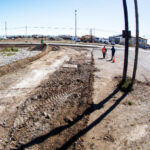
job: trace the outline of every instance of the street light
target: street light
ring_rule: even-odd
[[[27,38],[27,24],[25,27],[25,34]]]
[[[77,39],[77,10],[75,10],[75,43]]]
[[[5,20],[5,36],[7,39],[7,22]]]

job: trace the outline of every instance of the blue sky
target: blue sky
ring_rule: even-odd
[[[8,33],[6,34],[25,34],[25,28],[26,24],[28,27],[28,31],[27,29],[28,34],[50,34],[54,35],[61,34],[69,34],[74,35],[74,10],[77,9],[78,13],[77,19],[78,21],[78,35],[89,34],[89,29],[92,28],[93,32],[96,36],[104,37],[108,37],[110,35],[120,34],[124,27],[124,20],[123,11],[122,0],[0,0],[0,35],[5,35],[4,27],[5,21],[7,21]],[[149,18],[150,10],[150,0],[138,0],[139,5],[140,25],[140,36],[150,39],[150,22]],[[133,0],[127,0],[128,4],[130,29],[133,35],[135,34],[135,22],[134,5]],[[29,28],[32,27],[52,27],[48,29],[46,28]],[[19,29],[10,29],[14,27],[24,27]],[[63,27],[68,28],[72,29],[62,29]],[[53,28],[58,27],[57,29]]]

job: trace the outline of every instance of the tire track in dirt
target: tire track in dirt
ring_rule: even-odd
[[[69,105],[67,110],[71,111],[70,107],[74,109],[74,112],[77,108],[76,105],[79,105],[79,109],[83,105],[87,107],[89,102],[90,96],[86,99],[87,95],[84,97],[82,93],[85,91],[88,95],[92,92],[88,92],[89,82],[90,75],[92,71],[92,67],[90,63],[89,52],[88,53],[88,59],[85,57],[87,53],[86,51],[82,56],[80,52],[69,52],[68,54],[72,59],[66,63],[71,64],[77,64],[78,68],[62,68],[54,74],[49,77],[43,83],[38,86],[35,90],[31,88],[30,90],[34,90],[34,92],[30,93],[29,97],[25,99],[17,108],[16,112],[9,114],[11,115],[4,119],[6,120],[0,124],[0,128],[1,127],[5,129],[5,135],[9,135],[4,137],[0,143],[1,148],[3,146],[7,149],[15,148],[28,142],[32,139],[38,136],[47,132],[51,129],[55,127],[55,123],[52,123],[56,120],[58,124],[57,116],[61,111],[63,115],[63,107]],[[75,61],[74,58],[78,59],[80,54],[81,61]],[[24,88],[25,90],[29,88]],[[77,114],[81,112],[79,111]],[[14,89],[12,90],[18,90]]]

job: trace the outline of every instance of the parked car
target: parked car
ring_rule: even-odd
[[[81,41],[86,43],[87,41],[88,40],[84,39]]]
[[[150,45],[146,45],[146,46],[141,47],[145,49],[150,49]]]
[[[111,42],[111,45],[115,45],[115,42]]]
[[[78,38],[77,37],[76,42],[80,42],[80,39]]]
[[[100,38],[95,37],[94,40],[95,43],[99,43],[100,42]]]
[[[108,41],[104,41],[104,44],[109,44],[109,42]]]

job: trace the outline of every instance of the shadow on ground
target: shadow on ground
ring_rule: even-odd
[[[93,104],[81,114],[81,115],[74,119],[74,121],[70,122],[66,125],[58,127],[54,129],[48,133],[42,136],[40,136],[34,139],[26,144],[22,145],[17,149],[20,150],[25,150],[23,149],[28,148],[36,144],[39,144],[43,142],[47,139],[51,137],[60,133],[66,129],[67,129],[74,125],[84,117],[84,116],[89,115],[95,111],[102,108],[105,103],[106,103],[114,96],[119,92],[119,89],[117,87],[111,94],[99,103],[97,104]],[[94,121],[89,125],[87,127],[80,131],[75,135],[71,138],[58,149],[62,150],[67,149],[76,141],[82,136],[92,129],[93,128],[98,124],[110,113],[114,110],[127,95],[129,93],[125,92],[127,93],[124,93],[117,99],[113,105],[102,114]]]

